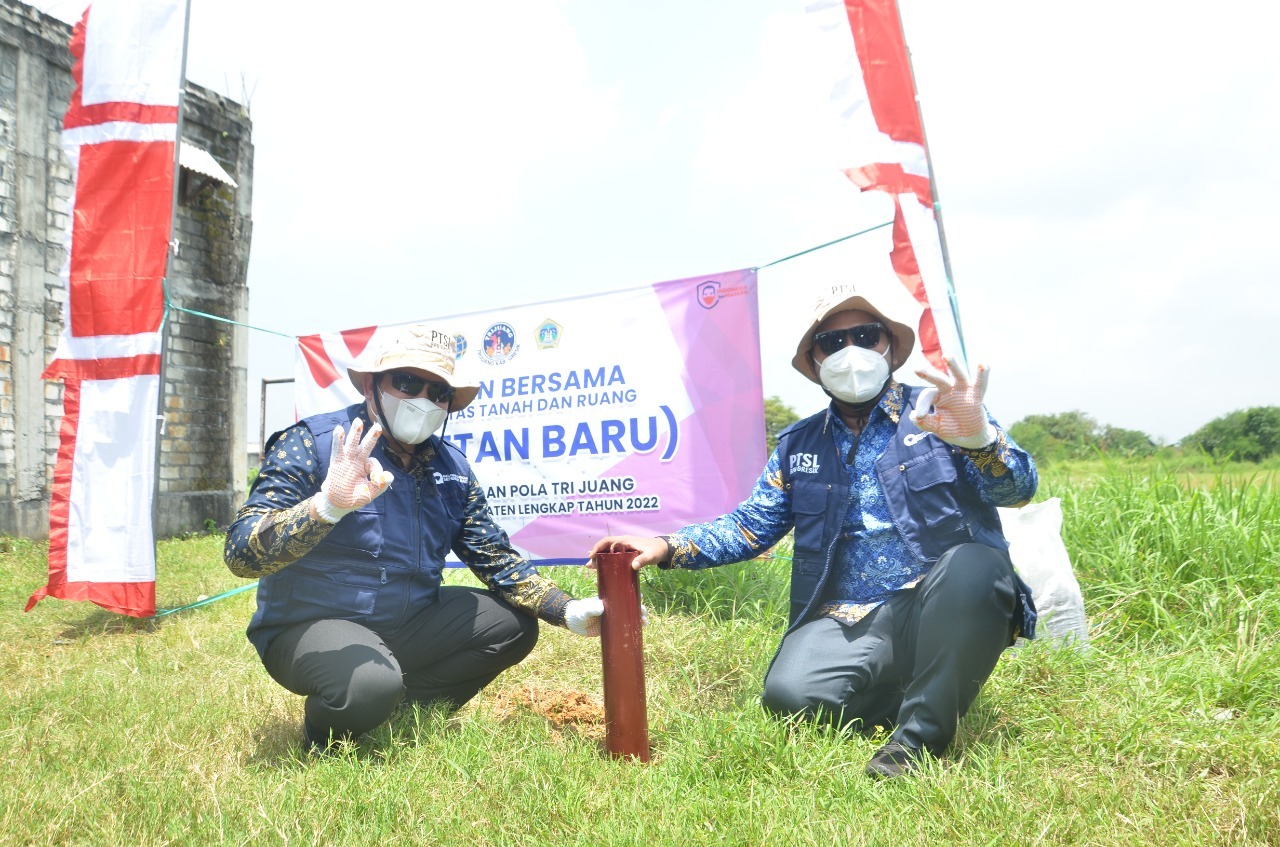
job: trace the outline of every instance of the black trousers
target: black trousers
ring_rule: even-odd
[[[393,634],[385,637],[353,621],[325,619],[299,624],[286,630],[271,643],[264,661],[267,672],[286,689],[306,697],[305,716],[308,735],[315,740],[359,735],[385,722],[402,699],[419,702],[443,701],[456,708],[469,700],[503,671],[524,659],[538,642],[538,620],[517,610],[489,592],[467,587],[442,586],[438,601],[411,618]]]
[[[972,542],[955,547],[945,553],[916,587],[899,592],[852,627],[826,617],[807,621],[785,636],[767,674],[762,701],[765,708],[779,715],[795,715],[842,724],[861,720],[863,727],[896,726],[892,740],[940,755],[954,738],[959,718],[964,715],[995,666],[1000,654],[1012,641],[1016,597],[1012,566],[1006,553]]]

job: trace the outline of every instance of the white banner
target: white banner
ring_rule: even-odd
[[[493,515],[524,554],[538,563],[582,562],[596,539],[608,534],[665,532],[726,513],[747,496],[766,458],[755,271],[746,270],[668,282],[630,290],[427,320],[455,334],[459,369],[482,387],[474,403],[449,419],[443,435],[466,455],[485,490]],[[299,418],[361,400],[345,374],[347,366],[377,345],[380,326],[300,338],[294,377]]]

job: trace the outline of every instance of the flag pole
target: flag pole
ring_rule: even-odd
[[[184,109],[186,98],[186,70],[191,0],[185,0],[184,7],[183,31],[174,144],[174,164],[171,197],[170,236],[166,257],[165,274],[161,284],[164,303],[159,331],[160,339],[155,442],[153,469],[152,524],[153,551],[157,542],[157,526],[159,517],[161,457],[165,418],[165,377],[168,346],[169,284],[179,243],[177,237],[177,226],[181,169],[180,163]]]
[[[924,117],[909,44],[906,38],[900,3],[894,0],[894,6],[906,54],[912,89],[915,99],[915,107],[920,120],[921,134],[930,183],[930,190],[947,284],[947,294],[960,345],[960,352],[964,365],[968,366],[967,348],[965,344],[945,233],[942,210],[935,171],[933,166]]]

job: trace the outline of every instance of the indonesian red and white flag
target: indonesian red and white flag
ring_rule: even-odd
[[[50,505],[49,581],[28,601],[28,611],[44,596],[89,601],[122,614],[143,617],[155,614],[155,554],[152,516],[165,277],[173,210],[173,194],[186,15],[185,0],[94,0],[74,29],[70,43],[75,87],[63,124],[62,145],[74,174],[66,261],[62,273],[66,297],[58,349],[42,377],[64,381],[64,409]]]
[[[825,34],[838,42],[836,52],[846,58],[831,97],[845,126],[853,165],[844,172],[863,191],[877,190],[891,195],[894,203],[893,246],[889,259],[896,275],[922,310],[917,333],[921,351],[933,366],[944,370],[944,355],[965,359],[953,285],[947,273],[923,128],[910,62],[896,0],[817,0],[806,7]]]

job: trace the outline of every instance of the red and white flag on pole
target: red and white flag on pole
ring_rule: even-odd
[[[64,381],[64,410],[50,506],[49,581],[28,601],[28,611],[44,596],[89,601],[122,614],[143,617],[155,614],[155,559],[152,515],[165,277],[173,215],[173,194],[186,20],[186,0],[95,0],[74,29],[70,44],[75,89],[63,122],[62,145],[74,173],[67,261],[62,272],[67,297],[58,349],[42,377]]]
[[[841,43],[838,53],[846,56],[845,68],[831,96],[847,129],[855,165],[844,172],[862,191],[875,190],[892,195],[894,203],[893,248],[890,256],[894,272],[923,310],[917,334],[922,352],[934,367],[944,368],[943,354],[965,359],[953,287],[948,271],[921,116],[919,111],[911,67],[896,0],[818,0],[807,7],[822,30]]]

